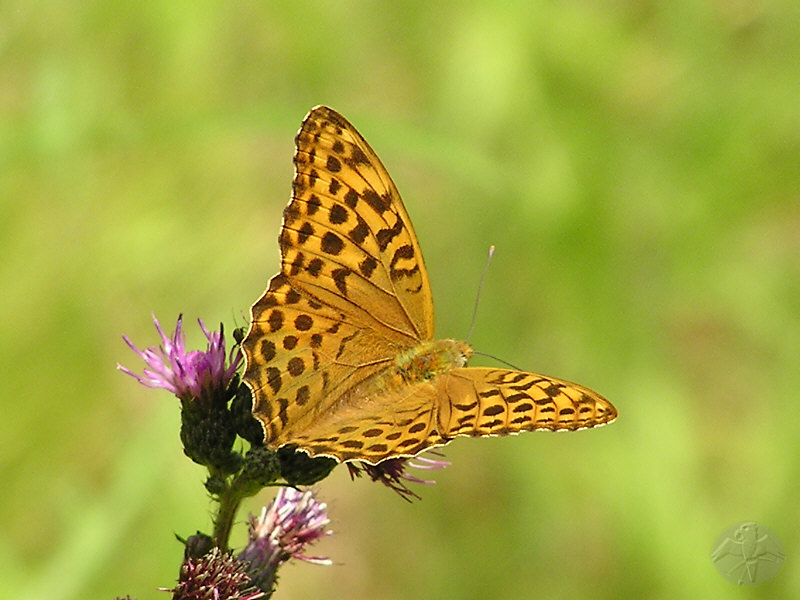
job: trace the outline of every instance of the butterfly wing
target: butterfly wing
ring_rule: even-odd
[[[449,438],[462,435],[477,436],[503,435],[536,430],[571,431],[599,426],[612,422],[618,416],[615,407],[598,393],[578,384],[537,374],[513,370],[478,367],[453,368],[439,378],[439,400],[438,419],[443,437]]]
[[[292,200],[284,211],[284,221],[279,240],[282,259],[281,272],[272,279],[264,296],[252,307],[251,327],[242,345],[247,363],[243,379],[253,392],[253,413],[265,427],[265,443],[275,448],[291,443],[313,455],[331,456],[339,460],[364,460],[375,464],[389,457],[412,456],[460,435],[485,436],[540,429],[573,430],[603,425],[616,418],[616,409],[601,396],[582,386],[535,374],[502,369],[460,367],[469,347],[451,341],[429,343],[433,333],[433,308],[427,273],[413,228],[394,184],[377,156],[360,134],[338,112],[319,106],[308,114],[297,136]],[[455,345],[460,350],[454,355],[435,350]]]
[[[275,448],[295,441],[298,434],[325,415],[335,412],[339,399],[351,388],[385,368],[401,349],[395,342],[375,331],[355,323],[345,314],[294,289],[285,274],[278,274],[271,280],[266,294],[253,306],[250,330],[242,345],[246,360],[243,381],[251,388],[253,395],[252,413],[264,425],[265,443]]]
[[[351,401],[344,402],[339,410],[321,415],[306,427],[292,442],[313,456],[321,455],[334,457],[341,461],[357,460],[375,464],[388,458],[413,456],[428,448],[444,444],[450,441],[439,434],[437,426],[437,388],[434,382],[420,382],[415,384],[384,389],[381,393],[361,394],[356,391]]]
[[[514,434],[534,430],[571,431],[595,427],[613,422],[618,412],[605,398],[584,386],[537,374],[507,369],[456,367],[432,379],[405,386],[387,386],[379,393],[362,394],[363,401],[351,404],[334,414],[322,415],[299,434],[295,442],[315,455],[335,456],[341,460],[357,459],[375,464],[388,458],[413,456],[427,449],[447,444],[456,436],[481,437]]]
[[[247,363],[243,379],[254,393],[253,413],[265,426],[265,443],[273,447],[296,442],[298,434],[327,414],[339,410],[348,391],[388,366],[401,351],[433,336],[433,307],[427,273],[413,228],[396,188],[374,151],[348,121],[330,108],[316,106],[305,119],[296,138],[295,169],[291,201],[285,210],[280,238],[281,272],[272,279],[265,294],[252,308],[251,327],[242,345]]]
[[[344,117],[327,107],[315,107],[306,117],[296,138],[295,169],[292,200],[284,212],[284,223],[280,238],[282,257],[282,272],[288,276],[293,287],[303,291],[368,326],[394,336],[409,346],[433,336],[433,303],[427,273],[415,233],[396,187],[376,154],[360,134]]]

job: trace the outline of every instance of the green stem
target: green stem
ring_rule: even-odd
[[[213,538],[215,545],[222,550],[227,550],[230,536],[235,517],[242,500],[242,495],[237,491],[235,482],[231,485],[226,487],[225,491],[220,496],[220,503],[218,512],[214,521],[215,525]]]

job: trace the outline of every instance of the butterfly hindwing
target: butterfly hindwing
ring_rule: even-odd
[[[291,440],[294,433],[316,420],[318,414],[329,411],[331,405],[346,389],[385,365],[399,351],[392,343],[368,330],[355,326],[340,312],[292,289],[283,273],[272,278],[266,294],[253,306],[250,331],[242,346],[248,361],[243,378],[254,392],[253,412],[263,422],[266,441],[276,447]]]
[[[348,402],[341,410],[323,415],[299,435],[293,443],[314,455],[332,456],[342,460],[359,460],[375,464],[389,457],[413,456],[424,450],[447,442],[439,432],[437,426],[436,386],[429,382],[421,382],[409,386],[386,389],[382,395],[362,395],[359,400]]]
[[[479,437],[505,435],[537,430],[570,431],[600,426],[614,420],[617,412],[610,403],[594,391],[577,384],[541,375],[516,370],[475,367],[455,368],[436,378],[406,386],[390,386],[381,394],[357,394],[362,400],[352,402],[335,413],[322,414],[294,438],[293,442],[314,455],[336,456],[343,460],[355,459],[375,463],[388,457],[414,456],[422,450],[446,444],[458,435]]]

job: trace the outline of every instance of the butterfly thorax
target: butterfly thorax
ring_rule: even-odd
[[[404,384],[412,384],[429,380],[456,367],[464,367],[474,351],[466,342],[449,339],[424,342],[402,353],[397,357],[393,372]]]

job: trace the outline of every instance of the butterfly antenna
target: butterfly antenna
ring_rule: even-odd
[[[495,250],[495,246],[493,244],[489,249],[486,263],[480,280],[475,299],[471,324],[466,338],[467,342],[471,338],[476,322],[478,306],[481,292],[485,278]]]
[[[493,359],[506,366],[512,369],[517,371],[521,370],[519,367],[494,355],[478,351],[474,351],[473,354],[477,356],[482,356]]]

